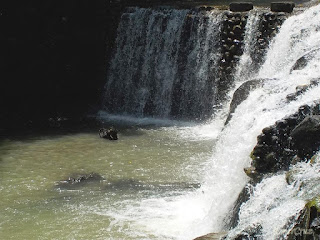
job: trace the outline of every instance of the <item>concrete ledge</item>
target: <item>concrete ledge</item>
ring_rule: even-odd
[[[291,13],[293,10],[295,6],[295,3],[291,2],[275,2],[271,3],[271,11],[276,12],[282,12]]]
[[[230,11],[235,12],[242,12],[249,11],[253,9],[253,4],[249,2],[244,2],[242,3],[230,3],[229,7],[230,9]]]

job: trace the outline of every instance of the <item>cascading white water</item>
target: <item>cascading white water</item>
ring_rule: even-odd
[[[265,83],[264,87],[251,93],[249,98],[237,110],[238,114],[241,110],[249,109],[252,110],[251,117],[252,125],[263,127],[270,125],[275,121],[295,112],[300,105],[307,104],[312,105],[312,102],[319,99],[320,87],[318,86],[311,89],[306,93],[295,101],[288,103],[286,101],[286,95],[294,91],[296,86],[310,83],[311,80],[320,78],[320,54],[318,53],[309,61],[306,67],[300,70],[290,71],[295,62],[302,56],[320,46],[320,6],[318,5],[297,16],[290,17],[283,25],[279,33],[274,40],[268,52],[265,64],[261,68],[259,77],[276,78],[275,80]],[[294,171],[299,171],[298,184],[288,185],[285,180],[285,175],[284,173],[265,179],[254,188],[250,200],[242,206],[240,213],[240,221],[237,227],[229,234],[229,238],[236,236],[236,234],[242,231],[249,231],[259,226],[261,239],[285,239],[290,230],[294,224],[293,219],[304,206],[306,201],[315,196],[319,193],[319,189],[314,186],[319,184],[318,163],[312,166],[308,163],[303,163],[292,167]],[[301,188],[301,182],[313,182],[313,184],[305,184]],[[234,121],[240,121],[235,116]]]
[[[236,71],[234,75],[235,79],[235,82],[239,84],[246,80],[248,80],[248,78],[253,76],[253,74],[259,69],[256,69],[256,64],[254,64],[253,55],[256,54],[256,45],[258,37],[259,27],[263,12],[253,9],[255,10],[253,10],[249,12],[247,21],[245,29],[244,40],[244,46],[243,53],[237,66]]]
[[[187,10],[164,9],[158,10],[136,8],[123,14],[118,28],[117,49],[110,65],[104,100],[104,105],[107,111],[112,113],[134,115],[139,117],[148,116],[164,118],[172,117],[187,118],[200,118],[211,113],[216,79],[216,71],[220,52],[217,37],[220,31],[221,13],[211,12],[197,13]]]
[[[200,189],[196,191],[177,196],[155,196],[151,198],[145,199],[138,203],[128,201],[122,209],[112,213],[115,219],[115,225],[122,221],[129,222],[136,231],[133,235],[142,239],[147,239],[143,233],[152,233],[155,239],[175,239],[188,240],[207,233],[226,231],[225,226],[229,212],[248,179],[243,170],[251,164],[250,154],[256,143],[256,138],[265,127],[272,125],[276,121],[296,112],[299,106],[312,103],[319,98],[320,86],[315,86],[293,101],[287,103],[286,96],[295,92],[296,86],[310,83],[313,78],[320,78],[320,57],[317,53],[306,67],[300,70],[290,71],[295,62],[306,53],[320,46],[320,6],[315,6],[296,16],[290,17],[282,26],[279,33],[272,42],[264,63],[261,67],[257,77],[266,79],[262,87],[258,88],[250,93],[249,97],[238,106],[227,126],[219,133],[218,137],[214,136],[216,142],[211,158],[206,161],[202,185]],[[287,185],[283,173],[264,180],[253,189],[253,193],[249,201],[241,208],[239,225],[227,235],[231,239],[243,230],[260,225],[262,239],[278,239],[285,236],[292,227],[292,218],[304,207],[304,201],[311,195],[305,195],[315,190],[307,187],[299,192],[297,188]],[[142,25],[147,26],[143,22],[151,16],[153,21],[166,18],[166,26],[172,26],[167,34],[172,31],[180,38],[183,33],[176,27],[175,23],[183,24],[184,20],[188,13],[184,11],[170,12],[169,16],[152,10],[135,10],[144,12],[137,17],[136,12],[128,14],[128,18],[138,18]],[[133,67],[138,68],[142,66],[147,67],[143,63],[139,65],[137,60],[132,58],[132,54],[140,55],[132,52],[132,45],[141,50],[134,41],[129,49],[117,54],[128,54],[128,62],[123,63],[127,67],[121,72],[117,65],[122,63],[114,62],[112,68],[117,74],[111,74],[107,89],[111,87],[120,88],[126,82],[116,81],[123,74],[128,74],[127,69]],[[138,84],[136,95],[128,98],[128,103],[122,102],[121,110],[130,113],[131,104],[141,103],[137,109],[139,113],[143,112],[147,104],[145,86]],[[184,130],[183,134],[187,137],[196,133],[200,138],[202,133],[207,134],[206,130],[211,128],[220,131],[222,117],[218,115],[212,122],[204,126],[199,126]],[[313,180],[318,181],[316,169],[319,165],[300,164],[293,168],[301,169],[296,181]],[[177,66],[175,61],[178,57],[171,51],[171,59],[166,55],[156,57],[173,63],[167,76],[169,89],[174,83],[179,78],[176,73]],[[139,71],[150,77],[157,77],[163,68],[162,61],[157,60],[155,72],[150,75],[153,70],[147,70]],[[239,77],[244,70],[240,67],[245,67],[251,61],[245,54],[240,61]],[[135,22],[130,20],[127,24],[134,37],[139,37],[144,29],[131,28],[129,24]],[[164,46],[160,44],[159,49],[152,45],[147,52],[150,59],[155,50],[160,51]],[[249,18],[249,23],[255,26],[259,13],[253,13]],[[207,74],[207,65],[203,71],[198,62],[196,74]],[[152,36],[157,36],[160,30],[152,26],[149,31]],[[178,44],[178,40],[172,36],[167,47]],[[107,101],[112,101],[116,93],[112,92],[106,97]],[[160,116],[168,116],[168,109],[162,111],[158,109]],[[132,88],[133,78],[122,87]],[[179,13],[180,17],[173,20],[170,16]],[[252,77],[245,70],[248,80]],[[123,25],[119,31],[127,29]],[[163,106],[171,106],[162,101]],[[155,44],[149,39],[149,45]],[[124,94],[120,99],[127,99]],[[200,36],[194,32],[196,38]],[[246,41],[251,41],[249,36]],[[280,218],[277,213],[282,213]],[[144,79],[141,83],[146,84]],[[128,40],[117,40],[124,42]]]

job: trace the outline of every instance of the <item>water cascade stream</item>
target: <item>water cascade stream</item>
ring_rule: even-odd
[[[210,115],[216,93],[215,86],[218,80],[217,70],[220,51],[220,44],[217,40],[220,33],[221,12],[211,12],[195,13],[189,10],[162,9],[158,10],[135,8],[127,10],[122,16],[118,30],[117,45],[116,52],[109,69],[108,79],[104,101],[105,109],[111,113],[134,115],[139,117],[150,116],[162,118],[174,117],[194,119]]]
[[[320,46],[320,6],[316,6],[299,15],[290,17],[282,26],[279,33],[273,40],[267,53],[265,61],[258,69],[252,69],[252,46],[257,34],[257,27],[261,13],[257,12],[250,13],[248,17],[248,23],[246,31],[244,53],[240,59],[235,76],[239,83],[255,78],[264,79],[262,86],[252,91],[246,100],[238,106],[227,126],[222,130],[217,139],[211,158],[206,161],[205,175],[200,189],[187,195],[157,199],[150,199],[141,203],[137,206],[131,206],[130,214],[126,213],[127,217],[139,217],[131,212],[140,213],[145,219],[139,219],[139,224],[145,225],[153,231],[169,239],[190,239],[209,232],[221,232],[226,231],[226,217],[248,179],[243,170],[251,164],[250,153],[255,145],[257,136],[261,133],[262,129],[287,116],[296,112],[300,105],[311,104],[319,98],[320,86],[314,87],[294,101],[288,102],[286,96],[294,92],[298,85],[308,84],[311,80],[320,78],[319,66],[320,62],[318,54],[301,70],[291,70],[297,60],[305,54]],[[279,239],[285,237],[288,233],[292,224],[292,218],[302,209],[307,198],[304,193],[314,190],[306,189],[301,191],[285,183],[284,174],[280,174],[266,179],[255,187],[250,200],[241,208],[239,225],[228,235],[231,239],[242,230],[252,228],[258,224],[261,228],[260,235],[261,239]],[[168,69],[176,69],[170,74],[171,80],[169,86],[175,85],[171,82],[185,76],[177,74],[177,62]],[[202,128],[212,127],[224,117],[219,115],[211,122]],[[310,170],[312,176],[307,178],[319,179],[316,176],[316,165]],[[217,27],[216,19],[221,18],[215,13],[211,13],[216,15],[213,27]],[[114,84],[115,75],[111,75],[111,81],[109,85]],[[185,66],[189,66],[189,58],[185,58]],[[170,103],[166,113],[161,115],[168,117]],[[303,165],[296,166],[303,169],[311,167]],[[207,61],[199,61],[203,64],[207,67]],[[201,73],[209,73],[201,69]],[[281,217],[276,216],[280,211]],[[122,107],[127,107],[126,102]],[[158,68],[162,64],[157,64]],[[192,88],[197,88],[194,84]],[[142,108],[138,108],[141,113]],[[202,127],[197,127],[195,131]]]
[[[121,17],[114,54],[108,71],[103,104],[99,117],[104,124],[113,124],[120,128],[118,142],[98,138],[97,131],[64,134],[15,137],[0,140],[0,239],[64,239],[189,240],[212,232],[225,234],[228,240],[254,232],[255,236],[265,240],[286,239],[297,220],[298,214],[309,199],[319,195],[319,153],[315,156],[314,163],[301,162],[291,167],[294,185],[286,183],[286,171],[268,175],[254,186],[249,185],[251,194],[248,201],[244,202],[239,211],[239,222],[230,229],[232,211],[239,194],[250,180],[243,170],[251,164],[250,154],[257,143],[257,136],[267,127],[279,120],[296,112],[300,106],[319,100],[320,84],[314,84],[294,99],[288,100],[287,96],[296,92],[297,86],[320,80],[320,9],[320,4],[290,17],[284,22],[276,35],[262,48],[263,41],[260,27],[263,16],[271,17],[259,8],[239,16],[239,26],[224,24],[234,17],[221,10],[201,11],[161,8],[156,9],[128,8]],[[230,55],[222,51],[228,48],[229,52],[241,50],[242,56],[233,55],[232,77],[226,98],[219,98],[223,65]],[[240,85],[253,79],[260,79],[260,84],[253,88],[238,104],[225,125],[232,95]],[[222,26],[240,32],[242,40],[226,37],[224,41],[242,47],[234,50],[220,40],[225,31]],[[97,179],[79,178],[83,182],[67,185],[73,175],[91,174]],[[293,69],[298,59],[309,54],[302,66]],[[216,99],[226,99],[223,103],[218,103]],[[214,107],[221,104],[218,112]]]

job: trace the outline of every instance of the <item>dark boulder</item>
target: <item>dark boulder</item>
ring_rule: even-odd
[[[229,113],[225,124],[226,124],[231,120],[232,116],[232,115],[235,111],[236,108],[245,100],[246,100],[249,95],[251,91],[261,86],[264,80],[262,79],[253,79],[255,80],[251,80],[244,83],[234,92],[232,100],[230,104]]]
[[[271,11],[276,12],[282,12],[291,13],[293,10],[295,6],[296,5],[292,2],[275,2],[271,3]]]
[[[236,2],[234,3],[230,3],[229,7],[230,11],[235,12],[242,12],[249,11],[253,9],[253,4],[249,2],[236,3]]]
[[[225,223],[226,221],[226,226],[224,226],[228,229],[232,229],[236,227],[238,225],[239,221],[239,216],[241,205],[245,202],[249,200],[252,193],[252,186],[254,186],[250,183],[248,183],[243,189],[239,195],[232,209],[227,216],[224,221]]]
[[[315,152],[315,151],[319,150],[320,142],[320,115],[310,115],[312,116],[307,116],[302,122],[293,129],[290,135],[292,137],[292,141],[294,145],[298,152],[298,156],[302,158],[305,157],[311,157]]]
[[[112,127],[108,129],[105,128],[101,128],[99,131],[99,135],[101,138],[105,138],[111,140],[118,140],[118,131],[113,127]]]
[[[300,107],[297,112],[277,122],[273,125],[262,130],[262,134],[257,137],[257,144],[254,148],[251,154],[252,161],[251,168],[244,170],[251,179],[259,181],[261,178],[261,174],[274,173],[280,170],[288,170],[291,164],[295,164],[299,161],[303,161],[311,158],[320,147],[320,116],[319,112],[320,104],[318,103],[312,106],[305,105]]]

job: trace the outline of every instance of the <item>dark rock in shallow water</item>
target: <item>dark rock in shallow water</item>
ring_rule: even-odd
[[[111,140],[118,140],[118,131],[113,127],[112,127],[108,129],[105,128],[101,128],[99,131],[99,135],[101,138],[105,138]]]
[[[76,174],[72,176],[71,175],[68,179],[60,181],[57,182],[56,187],[64,189],[72,189],[80,187],[85,185],[86,184],[96,182],[100,183],[100,182],[105,179],[100,175],[96,173],[92,173],[88,174]]]
[[[295,3],[291,2],[275,2],[271,3],[271,11],[276,12],[282,12],[291,13],[293,10],[295,6]]]

